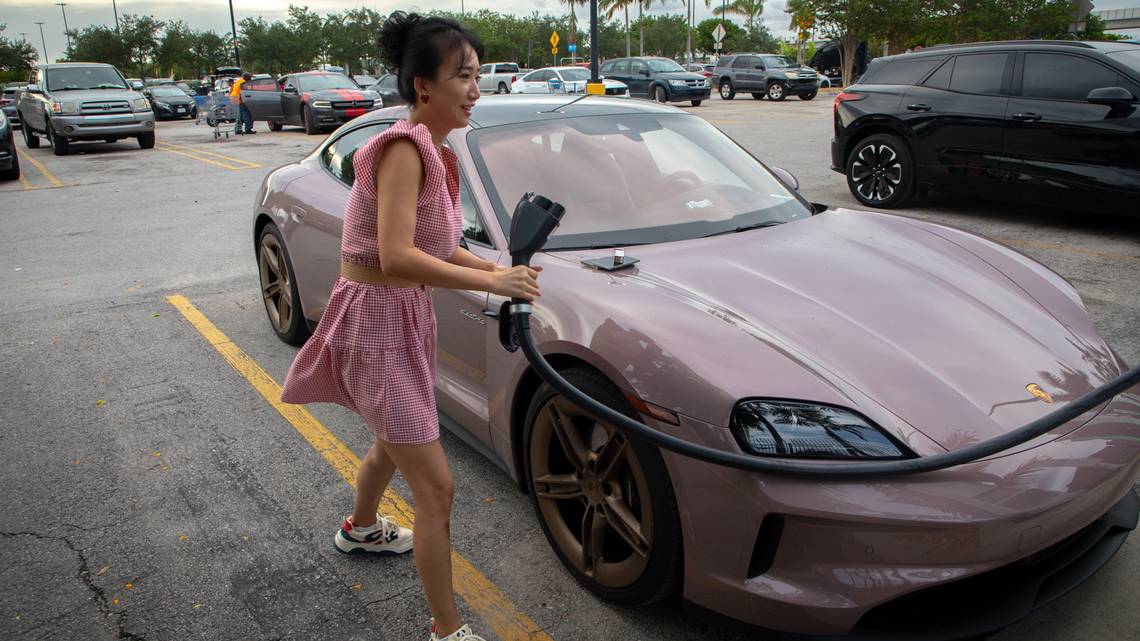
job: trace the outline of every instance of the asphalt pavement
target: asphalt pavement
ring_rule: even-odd
[[[371,435],[356,415],[331,404],[310,406],[311,415],[284,416],[263,394],[284,377],[296,349],[282,344],[268,326],[259,290],[249,221],[258,184],[272,168],[308,154],[321,140],[294,128],[215,140],[210,128],[180,121],[159,123],[157,148],[141,151],[133,141],[75,146],[67,158],[20,146],[25,178],[0,185],[0,292],[4,292],[0,452],[0,635],[0,639],[172,639],[427,639],[427,611],[411,558],[351,558],[336,553],[331,538],[352,503],[345,468],[367,449]],[[469,567],[457,580],[469,589],[460,610],[489,641],[523,639],[564,641],[758,639],[764,634],[670,603],[635,610],[604,603],[577,585],[559,564],[538,527],[529,501],[501,471],[454,436],[442,437],[458,487],[452,528],[456,553]],[[935,196],[899,214],[956,225],[1004,241],[1073,281],[1107,342],[1132,364],[1140,359],[1140,220]],[[713,99],[692,110],[730,134],[766,163],[790,169],[811,201],[854,208],[841,175],[830,172],[831,99],[823,93],[814,102]],[[1140,638],[1135,578],[1140,570],[1138,539],[1134,536],[1108,565],[1080,588],[992,638],[1000,641]],[[175,303],[185,300],[210,326],[193,322]],[[393,493],[409,501],[409,490],[397,476]]]

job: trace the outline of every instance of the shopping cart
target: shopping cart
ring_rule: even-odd
[[[213,129],[214,138],[218,139],[223,135],[228,138],[231,131],[226,125],[236,123],[238,114],[238,104],[232,101],[228,89],[213,91],[207,96],[202,107],[198,111],[198,119],[195,124],[204,123]]]

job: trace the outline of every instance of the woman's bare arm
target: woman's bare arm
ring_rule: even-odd
[[[493,272],[498,263],[484,260],[461,246],[445,261],[452,264],[470,268]]]

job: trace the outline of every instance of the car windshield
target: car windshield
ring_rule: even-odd
[[[52,92],[70,90],[107,89],[127,89],[126,83],[116,70],[111,67],[92,66],[94,67],[64,67],[47,70],[47,90]]]
[[[366,86],[371,85],[376,83],[376,79],[370,76],[358,75],[354,77],[354,81],[361,86]]]
[[[786,68],[792,66],[792,63],[787,59],[781,56],[767,55],[761,57],[766,67],[771,68]]]
[[[648,59],[644,61],[646,62],[652,72],[683,72],[686,70],[674,61],[665,59]]]
[[[582,68],[573,68],[569,69],[561,69],[559,72],[564,80],[569,82],[586,81],[590,79],[590,73],[588,69]]]
[[[310,92],[331,89],[360,89],[352,80],[345,76],[337,74],[319,74],[321,75],[300,76],[298,79],[300,90],[304,92]]]
[[[596,246],[656,243],[690,239],[771,222],[785,222],[811,216],[808,208],[759,162],[728,137],[701,118],[683,114],[626,114],[569,118],[473,130],[469,135],[471,148],[503,228],[507,229],[516,202],[526,192],[535,191],[566,206],[567,214],[545,247],[552,250]]]
[[[184,97],[186,96],[185,92],[175,87],[156,87],[151,90],[151,95],[162,97]]]
[[[1130,67],[1135,71],[1140,72],[1140,46],[1136,48],[1109,53],[1115,60]]]

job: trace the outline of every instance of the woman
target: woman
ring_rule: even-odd
[[[292,403],[337,402],[361,414],[376,436],[359,469],[353,511],[336,535],[334,544],[343,552],[402,553],[412,549],[433,619],[431,639],[482,641],[460,620],[453,596],[449,522],[454,485],[439,439],[439,425],[434,397],[436,329],[430,287],[487,291],[502,296],[532,300],[539,295],[536,270],[524,266],[505,268],[481,259],[458,246],[462,229],[456,156],[442,144],[451,130],[466,126],[479,93],[476,77],[483,48],[476,36],[453,20],[395,12],[384,22],[379,40],[382,61],[397,70],[399,94],[411,105],[411,115],[370,140],[352,159],[357,177],[347,201],[342,238],[341,272],[316,332],[298,354],[283,385],[282,400]],[[415,534],[376,512],[381,496],[397,468],[411,487],[415,506]]]

